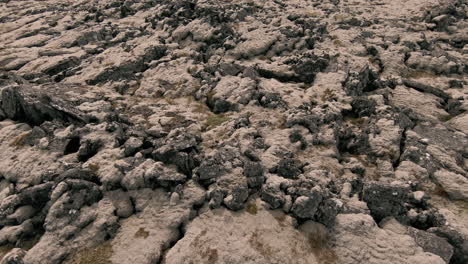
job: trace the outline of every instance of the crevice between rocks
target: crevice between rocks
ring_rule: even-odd
[[[185,237],[185,234],[187,230],[187,226],[200,215],[201,208],[203,208],[206,203],[207,202],[205,202],[200,205],[193,205],[190,217],[187,221],[185,221],[178,225],[177,230],[178,228],[178,237],[174,240],[169,242],[169,244],[166,248],[162,248],[159,260],[154,263],[156,264],[167,264],[166,261],[166,256],[171,249],[181,240]]]
[[[406,136],[407,128],[405,128],[401,135],[400,142],[399,151],[399,155],[397,160],[392,163],[393,169],[396,170],[400,164],[401,162],[402,156],[404,152],[406,143]]]

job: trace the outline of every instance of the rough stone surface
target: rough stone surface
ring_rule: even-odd
[[[0,7],[0,258],[3,263],[49,264],[118,263],[144,264],[157,263],[466,263],[468,234],[466,203],[468,199],[468,130],[467,2],[462,0],[324,0],[226,1],[204,0],[82,0],[2,1]]]
[[[177,243],[175,247],[171,248],[164,259],[164,263],[282,263],[320,263],[318,258],[313,253],[307,234],[302,233],[291,226],[292,218],[279,211],[264,210],[258,202],[252,201],[251,209],[246,212],[231,212],[224,209],[217,209],[203,213],[188,225],[184,238]],[[298,257],[292,260],[290,256],[296,252]],[[235,253],[243,251],[242,255]]]

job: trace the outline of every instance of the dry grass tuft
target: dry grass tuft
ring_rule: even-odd
[[[209,116],[208,117],[205,124],[206,130],[209,130],[218,126],[230,120],[230,118],[222,114],[213,114]]]
[[[442,115],[438,117],[438,120],[442,122],[446,122],[451,120],[453,117],[454,116],[448,115]]]
[[[112,246],[109,240],[95,247],[82,250],[73,255],[69,260],[64,262],[66,264],[112,264],[112,261],[110,259],[113,253]]]
[[[255,202],[251,203],[248,203],[246,206],[246,211],[251,214],[254,215],[256,215],[258,211],[258,210],[257,206]]]
[[[25,145],[25,142],[24,142],[26,138],[29,134],[29,132],[27,132],[20,135],[19,135],[12,140],[9,145],[10,147],[14,147],[19,148]]]
[[[149,232],[144,229],[145,228],[140,227],[138,231],[135,233],[134,237],[137,238],[147,238],[149,236]]]
[[[333,90],[332,90],[328,88],[327,87],[321,97],[322,101],[327,102],[325,101],[330,101],[332,99],[336,98],[336,95]]]

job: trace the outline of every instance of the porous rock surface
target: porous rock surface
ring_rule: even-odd
[[[77,264],[288,263],[441,263],[460,264],[468,262],[468,63],[468,4],[462,0],[285,0],[265,1],[240,0],[226,1],[202,0],[132,0],[26,1],[2,0],[0,8],[0,263],[33,264]]]

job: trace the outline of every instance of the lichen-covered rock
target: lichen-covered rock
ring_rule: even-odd
[[[468,180],[465,176],[442,169],[435,172],[434,177],[438,184],[440,184],[442,187],[448,194],[452,199],[457,200],[468,200]]]
[[[322,200],[322,197],[319,191],[313,191],[310,196],[299,196],[294,202],[291,209],[292,213],[297,217],[307,219],[313,219],[314,216]]]
[[[189,182],[182,188],[180,201],[176,204],[171,203],[169,194],[161,189],[154,190],[148,189],[144,189],[130,192],[130,195],[135,202],[135,206],[136,214],[122,221],[121,226],[117,231],[114,238],[110,242],[114,253],[111,257],[109,261],[121,263],[152,263],[156,261],[160,261],[166,249],[181,236],[180,227],[186,224],[194,216],[193,207],[201,205],[205,199],[205,192],[201,187],[192,182]]]
[[[212,211],[206,211],[187,226],[187,231],[184,236],[167,254],[164,259],[165,263],[187,263],[191,261],[202,263],[286,263],[290,262],[291,254],[297,253],[293,263],[320,263],[313,250],[314,245],[309,242],[308,236],[291,227],[292,218],[279,211],[269,211],[262,208],[258,202],[253,202],[250,208],[243,211],[234,213],[224,209],[216,209]],[[234,252],[244,252],[238,255]]]
[[[387,184],[371,183],[364,187],[363,192],[363,201],[365,201],[371,212],[371,214],[374,218],[378,222],[386,217],[391,216],[400,216],[405,214],[407,210],[405,203],[408,200],[409,186],[402,184]]]
[[[371,216],[363,214],[339,214],[336,220],[336,224],[333,230],[335,237],[335,251],[341,263],[356,263],[361,261],[395,263],[424,263],[429,260],[441,264],[446,263],[442,258],[434,254],[426,252],[419,246],[411,236],[400,233],[404,232],[404,228],[399,231],[393,228],[387,227],[382,229],[377,226]]]
[[[79,1],[71,5],[55,0],[31,1],[0,1],[0,222],[0,243],[5,249],[16,248],[2,261],[32,264],[121,263],[142,264],[156,263],[466,263],[468,230],[464,224],[466,217],[468,152],[467,121],[467,5],[464,0],[320,1],[183,0]]]

